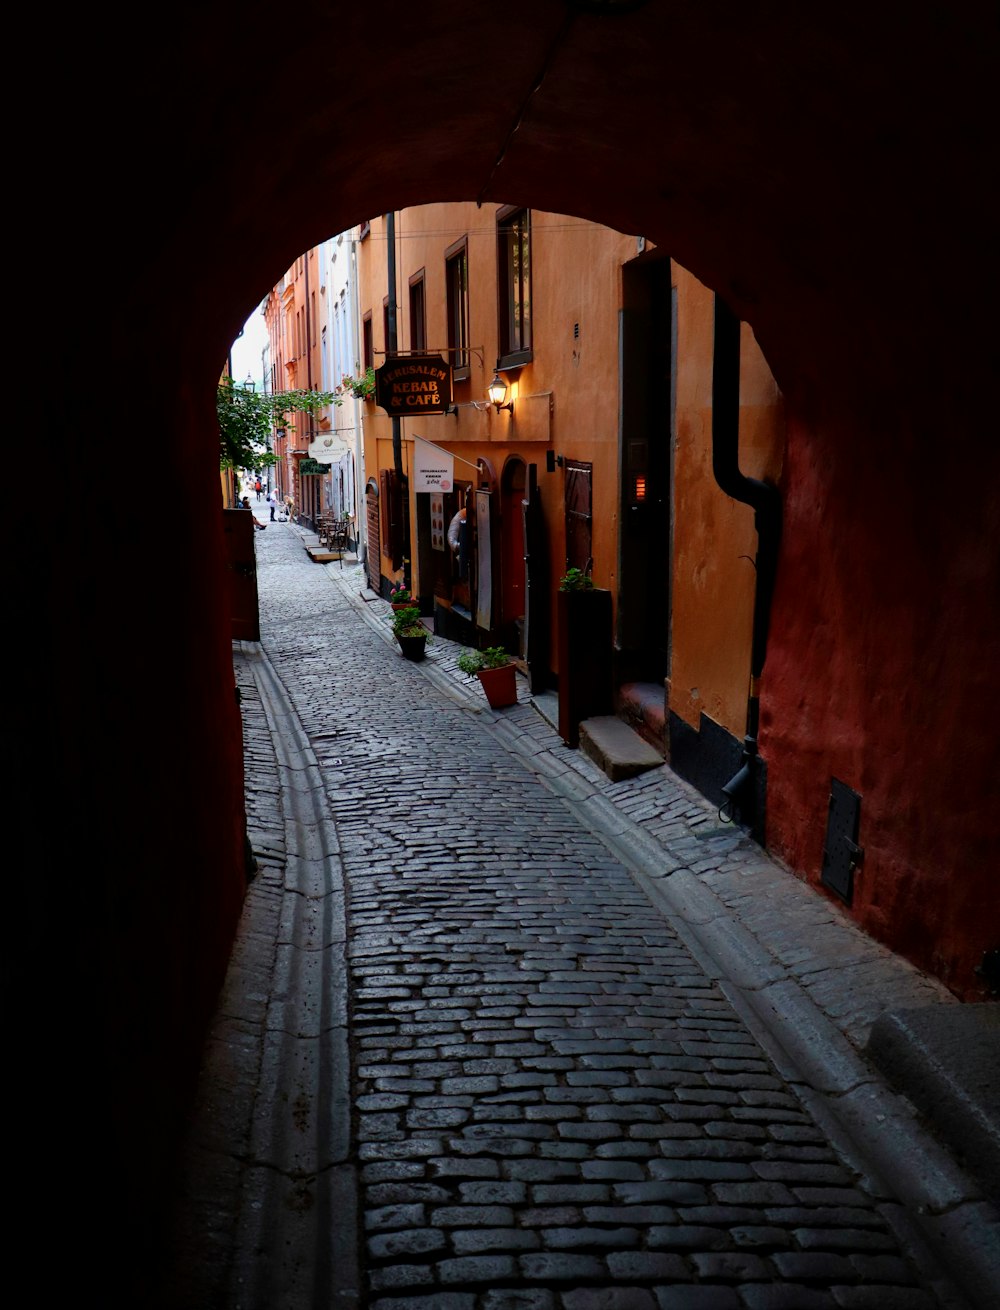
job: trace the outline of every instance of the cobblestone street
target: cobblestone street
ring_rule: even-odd
[[[615,785],[561,742],[520,685],[518,706],[494,714],[477,686],[455,672],[456,646],[435,638],[421,666],[402,659],[390,639],[385,602],[362,600],[359,567],[311,564],[296,527],[274,524],[257,536],[262,644],[233,647],[246,731],[249,824],[258,865],[211,1044],[190,1163],[181,1269],[171,1274],[171,1304],[236,1307],[362,1306],[377,1310],[864,1310],[978,1306],[983,1276],[943,1265],[941,1247],[979,1251],[996,1236],[995,1215],[933,1141],[908,1158],[920,1128],[865,1065],[859,1048],[874,1016],[887,1006],[950,1001],[946,992],[862,936],[829,904],[774,864],[665,767]],[[938,1229],[917,1225],[918,1207],[937,1210]],[[727,947],[730,969],[712,963],[712,943]]]

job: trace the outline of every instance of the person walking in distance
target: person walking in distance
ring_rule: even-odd
[[[273,490],[270,490],[267,495],[266,499],[270,510],[270,521],[275,522],[277,498]]]
[[[256,478],[255,485],[256,498],[258,502],[261,500],[262,494],[262,484],[260,478]]]

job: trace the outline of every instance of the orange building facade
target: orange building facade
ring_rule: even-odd
[[[391,262],[386,218],[373,219],[357,248],[362,361],[378,368],[388,356],[390,332],[389,264],[394,262],[397,353],[439,355],[453,366],[453,403],[449,412],[399,419],[399,479],[391,417],[371,399],[364,416],[369,582],[380,592],[404,577],[440,633],[472,645],[502,644],[525,663],[533,690],[566,685],[567,669],[560,669],[559,581],[570,567],[582,570],[610,597],[610,621],[591,633],[591,651],[570,651],[571,664],[603,647],[612,703],[625,713],[631,688],[659,689],[660,708],[644,731],[667,755],[676,738],[681,769],[711,795],[739,751],[746,724],[755,586],[754,512],[722,492],[712,477],[713,296],[695,278],[641,238],[560,214],[469,204],[430,204],[393,215],[394,243]],[[782,398],[749,328],[743,326],[740,345],[739,448],[742,472],[774,483],[780,475],[784,450]],[[441,495],[412,491],[415,440],[431,442],[454,457],[454,489]],[[496,371],[508,386],[503,408],[490,403],[486,392]],[[458,552],[448,542],[448,529],[462,509],[467,523]]]
[[[322,370],[320,312],[322,283],[322,270],[318,247],[313,247],[297,258],[265,299],[263,309],[270,345],[270,390],[274,392],[299,390],[322,391]],[[320,434],[331,427],[329,406],[314,414],[300,411],[288,415],[286,426],[276,428],[273,445],[276,462],[272,474],[272,483],[280,500],[291,503],[295,510],[310,519],[317,518],[324,506],[323,473],[309,473],[310,446],[314,446]]]

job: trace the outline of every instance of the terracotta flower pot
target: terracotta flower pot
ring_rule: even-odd
[[[485,668],[477,671],[491,708],[496,709],[504,708],[517,703],[516,672],[514,663],[502,667],[490,669]]]

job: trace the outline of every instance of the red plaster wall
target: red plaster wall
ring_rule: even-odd
[[[855,879],[854,914],[872,934],[941,978],[967,1000],[986,997],[974,970],[998,935],[996,804],[998,798],[995,700],[999,642],[996,591],[1000,472],[996,453],[902,432],[891,452],[873,447],[869,433],[841,420],[808,425],[792,419],[785,479],[785,525],[769,650],[762,686],[762,750],[768,761],[768,846],[815,883],[820,871],[830,775],[862,794],[860,838],[866,857]]]

